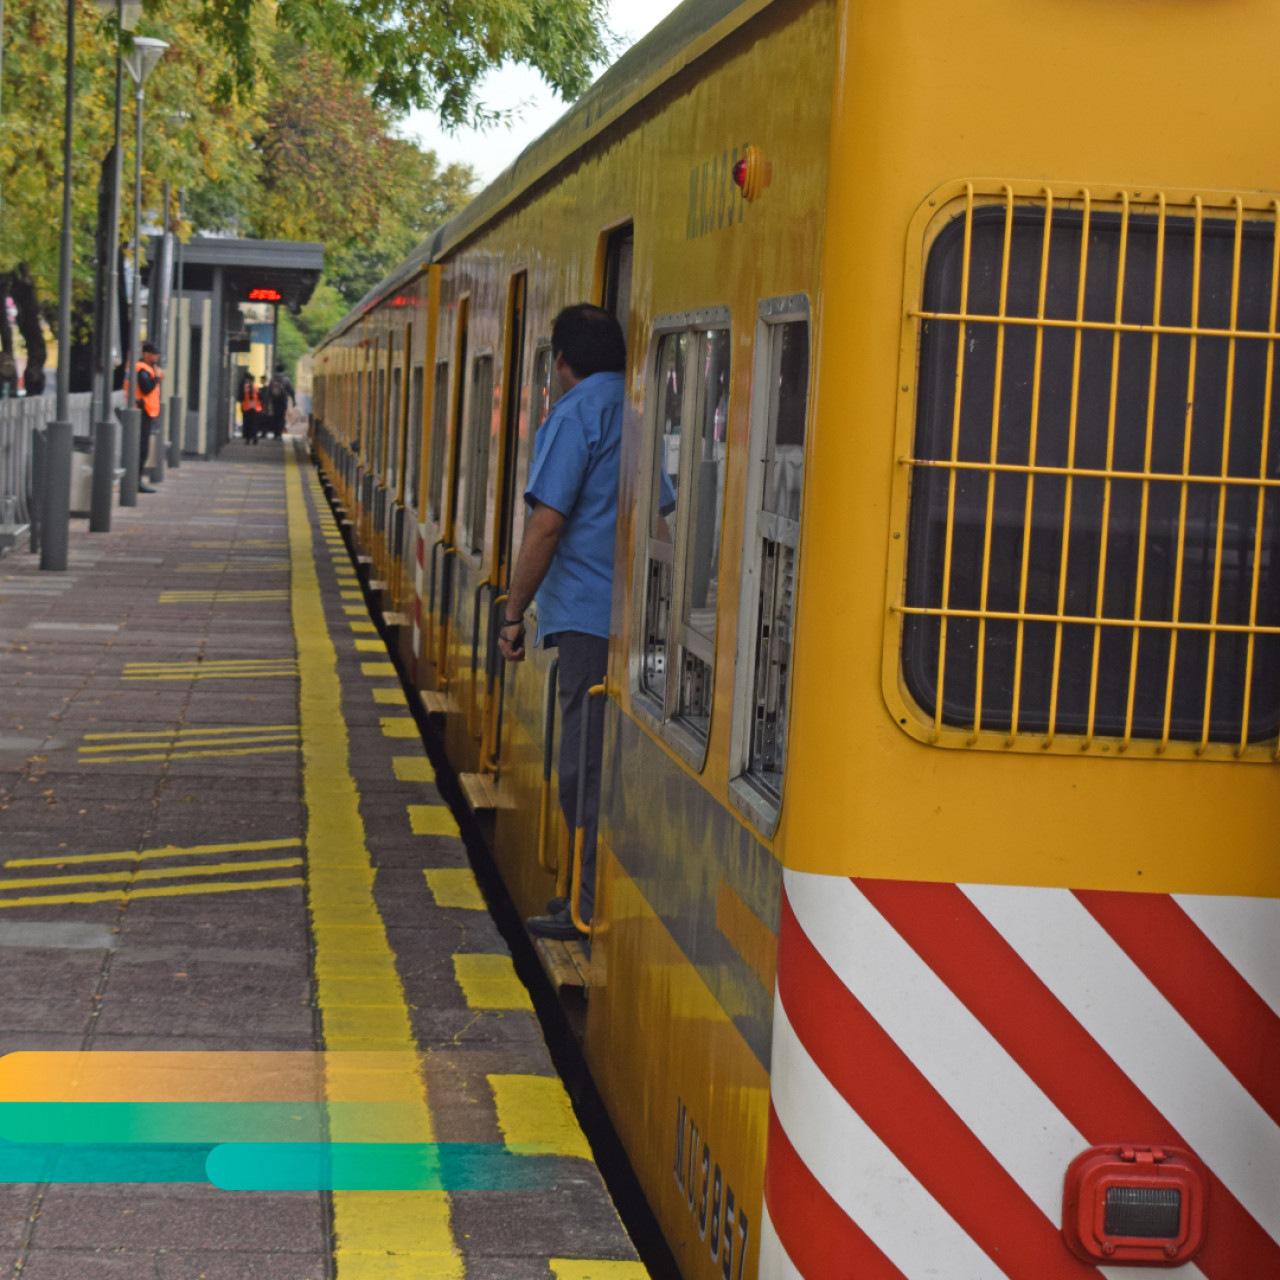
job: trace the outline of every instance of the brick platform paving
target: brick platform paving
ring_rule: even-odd
[[[115,511],[113,533],[90,536],[75,522],[69,572],[46,575],[22,552],[0,561],[0,1051],[410,1051],[416,1091],[425,1094],[420,1130],[440,1142],[535,1142],[556,1165],[535,1191],[223,1191],[206,1184],[8,1183],[0,1185],[0,1274],[39,1280],[389,1280],[468,1276],[480,1280],[627,1280],[644,1277],[554,1073],[529,1001],[479,893],[387,656],[365,610],[349,559],[298,445],[229,446],[219,462],[187,464],[134,511]]]

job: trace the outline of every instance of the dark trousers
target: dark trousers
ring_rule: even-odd
[[[600,800],[604,714],[604,697],[587,698],[587,689],[604,681],[607,668],[608,639],[570,630],[557,635],[559,662],[558,683],[561,718],[561,740],[559,766],[560,802],[571,836],[577,821],[580,752],[583,724],[583,705],[589,701],[589,735],[584,802],[584,834],[581,905],[582,918],[589,921],[593,914],[595,886],[597,828]]]
[[[149,456],[152,433],[158,419],[150,416],[143,410],[140,414],[140,448],[139,477],[140,481],[144,479],[146,474],[147,461]]]
[[[271,430],[277,439],[282,438],[286,422],[287,402],[281,404],[277,407],[273,406],[271,412]]]

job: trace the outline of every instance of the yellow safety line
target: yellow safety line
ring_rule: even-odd
[[[475,954],[457,953],[452,956],[456,979],[470,1008],[485,1009],[533,1010],[532,1002],[528,990],[516,975],[511,957],[504,954]]]
[[[283,666],[277,669],[223,671],[195,671],[171,674],[132,673],[127,671],[121,678],[126,681],[137,682],[147,681],[164,682],[184,680],[218,679],[270,678],[290,677],[295,674],[295,668]]]
[[[181,737],[198,735],[203,736],[252,733],[278,733],[284,731],[297,731],[298,726],[293,724],[274,724],[259,726],[231,726],[204,728],[186,728],[162,732],[152,731],[117,731],[98,733],[87,733],[82,736],[85,741],[97,741],[111,739],[137,738],[154,739],[165,736]]]
[[[433,783],[435,779],[434,771],[428,759],[424,756],[397,756],[392,759],[393,774],[398,781]]]
[[[363,662],[360,667],[363,675],[372,677],[393,676],[397,674],[394,664],[390,662]]]
[[[205,885],[186,885],[147,887],[114,891],[40,895],[9,899],[0,899],[0,908],[109,902],[126,902],[132,899],[150,897],[169,897],[253,890],[300,887],[305,883],[299,878],[253,881],[234,881]]]
[[[102,872],[83,875],[31,877],[8,879],[0,878],[0,891],[85,883],[122,883],[137,880],[170,879],[188,876],[208,876],[249,871],[276,870],[303,865],[301,857],[255,861],[233,862],[201,866],[158,867],[112,872]]]
[[[10,868],[147,859],[162,857],[195,856],[236,852],[254,852],[272,849],[299,847],[304,842],[296,837],[262,841],[210,844],[185,847],[169,846],[146,849],[141,851],[125,851],[94,854],[15,859],[4,861],[4,868]]]
[[[373,872],[359,808],[359,793],[350,769],[348,732],[342,713],[336,651],[326,621],[312,545],[312,535],[297,448],[286,451],[286,492],[291,560],[292,619],[299,664],[299,703],[303,742],[303,791],[308,819],[308,903],[311,912],[317,997],[327,1049],[382,1051],[388,1074],[400,1074],[406,1099],[418,1101],[417,1124],[401,1130],[398,1141],[435,1140],[405,995],[372,890]],[[452,1236],[448,1193],[426,1191],[334,1191],[332,1200],[337,1280],[461,1280],[465,1270]],[[352,1083],[330,1075],[327,1093],[339,1101]],[[359,1003],[351,1003],[342,979],[364,978]]]
[[[214,738],[192,738],[171,742],[163,740],[148,742],[128,741],[78,747],[79,753],[83,755],[137,750],[141,749],[186,748],[209,746],[242,745],[249,743],[273,743],[298,739],[297,729],[289,732]]]
[[[375,702],[383,704],[389,704],[404,705],[403,691],[397,686],[377,687],[371,691]]]
[[[486,910],[486,905],[472,870],[465,868],[427,868],[424,873],[427,884],[438,906],[474,910]]]
[[[548,1264],[555,1280],[649,1280],[649,1273],[640,1261],[582,1259],[553,1259]]]
[[[177,750],[130,756],[93,757],[80,761],[84,763],[113,764],[123,762],[143,762],[155,760],[196,758],[229,757],[288,752],[296,752],[299,746],[295,744],[286,746],[268,746],[226,750],[202,751],[181,751]]]
[[[495,1074],[487,1077],[494,1098],[498,1124],[508,1145],[537,1148],[558,1154],[592,1159],[591,1150],[574,1114],[566,1091],[559,1078],[518,1074]]]
[[[384,736],[397,739],[410,739],[419,737],[416,721],[409,716],[402,717],[384,717],[380,718],[381,731]]]
[[[417,835],[440,836],[460,836],[459,829],[451,811],[447,805],[408,805],[407,809],[412,832]]]

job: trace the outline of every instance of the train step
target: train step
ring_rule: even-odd
[[[410,620],[404,613],[397,611],[385,611],[382,615],[382,620],[384,627],[391,628],[408,627]]]
[[[425,691],[420,691],[420,699],[424,712],[428,715],[446,715],[453,708],[449,693],[445,691]]]
[[[589,984],[590,959],[583,942],[543,938],[536,938],[535,943],[536,950],[546,973],[558,991],[573,988],[585,990]]]
[[[474,773],[463,773],[458,775],[460,784],[469,807],[473,812],[515,808],[514,801],[505,788],[490,774]]]

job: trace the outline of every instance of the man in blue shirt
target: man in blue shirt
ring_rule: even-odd
[[[570,831],[576,826],[583,709],[589,704],[582,871],[581,918],[589,922],[593,913],[604,707],[602,698],[588,699],[587,690],[605,680],[608,652],[624,392],[625,341],[617,320],[603,308],[581,303],[564,309],[555,320],[551,336],[555,370],[563,394],[538,431],[525,500],[530,508],[498,638],[500,650],[509,661],[521,661],[525,655],[523,614],[536,593],[541,644],[559,649],[559,695],[562,723],[560,755],[560,801]],[[548,914],[527,923],[535,935],[566,939],[578,937],[567,903],[553,899]]]

